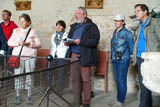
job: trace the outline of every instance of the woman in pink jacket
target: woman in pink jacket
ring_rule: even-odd
[[[41,42],[39,37],[37,33],[31,26],[31,20],[30,16],[26,14],[22,14],[19,18],[20,22],[20,27],[13,30],[13,32],[9,40],[8,41],[8,45],[14,47],[13,52],[12,50],[12,55],[19,55],[21,48],[23,44],[24,46],[22,50],[21,56],[28,56],[26,57],[21,57],[20,60],[20,67],[14,69],[14,73],[15,75],[19,74],[24,73],[24,70],[27,74],[27,72],[31,72],[33,71],[35,67],[35,63],[36,59],[29,56],[36,56],[37,54],[37,49],[41,47]],[[24,89],[28,89],[28,94],[26,99],[26,103],[28,104],[32,104],[31,94],[31,90],[32,80],[30,75],[27,75],[24,82],[21,81],[23,81],[22,79],[24,78],[16,78],[15,81],[16,97],[15,102],[17,105],[21,104],[21,101],[22,99],[20,95],[20,90],[26,88]],[[25,38],[30,28],[32,28],[31,29],[27,38],[25,42],[24,41]]]

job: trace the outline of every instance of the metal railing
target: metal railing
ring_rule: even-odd
[[[45,57],[31,57],[29,58],[25,56],[20,57],[25,58],[24,63],[27,63],[27,61],[32,59],[36,59],[36,63],[34,67],[31,65],[27,65],[34,69],[34,70],[30,72],[27,71],[31,68],[24,68],[26,69],[24,70],[22,69],[23,72],[17,74],[17,69],[12,69],[8,64],[8,56],[0,56],[1,63],[0,66],[0,107],[53,107],[78,107],[80,106],[79,102],[80,94],[80,88],[79,60],[77,59],[69,59],[55,58],[51,61],[47,61]]]

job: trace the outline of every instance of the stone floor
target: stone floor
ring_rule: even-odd
[[[115,94],[114,92],[110,92],[110,91],[105,94],[104,93],[102,90],[95,90],[95,96],[96,97],[92,98],[91,103],[91,107],[112,107],[113,102],[114,104],[115,98]],[[127,94],[126,99],[124,105],[124,107],[138,107],[139,103],[139,101],[137,99],[137,94]],[[25,102],[22,102],[25,104],[23,104],[19,106],[2,106],[0,103],[0,107],[38,107],[39,101],[40,103],[41,98],[39,99],[34,101],[34,105],[30,106],[26,105]],[[50,101],[50,103],[49,107],[69,107],[65,105],[66,106],[56,106],[54,105],[58,102],[59,102],[58,100],[56,101],[57,98],[54,95],[54,97],[51,95],[49,96],[54,98],[51,99],[55,102],[57,102],[55,103],[54,103]],[[40,107],[48,107],[46,106],[47,102],[46,104],[46,98],[43,103]],[[155,107],[160,107],[160,99],[155,98],[157,99],[157,102],[159,106],[152,106]],[[12,103],[14,101],[10,102]],[[68,96],[67,98],[69,98]],[[11,99],[13,100],[15,99]],[[80,107],[82,107],[81,105]]]
[[[115,96],[113,92],[107,92],[107,94],[103,94],[105,93],[102,91],[96,90],[95,92],[95,96],[96,97],[92,98],[91,105],[91,107],[113,107],[111,106],[114,102]],[[126,107],[138,107],[139,103],[139,101],[137,99],[137,95],[135,94],[127,94],[126,99],[124,105]]]

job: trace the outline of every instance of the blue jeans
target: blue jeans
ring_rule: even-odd
[[[152,100],[151,91],[146,88],[142,82],[143,78],[141,74],[141,69],[140,71],[141,65],[144,61],[142,58],[138,57],[137,56],[138,70],[138,74],[140,89],[140,93],[141,91],[140,96],[140,103],[139,107],[152,107]]]
[[[128,60],[123,60],[123,59],[120,61],[112,61],[113,70],[115,74],[115,79],[117,87],[117,100],[122,103],[124,103],[125,97],[126,97],[127,89],[127,77],[128,69],[130,62],[129,58]]]

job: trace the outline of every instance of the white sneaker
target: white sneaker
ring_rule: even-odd
[[[109,100],[108,105],[112,106],[118,103],[119,102],[115,99],[116,100],[110,99],[110,102]]]
[[[111,107],[124,107],[123,103],[117,102]]]

